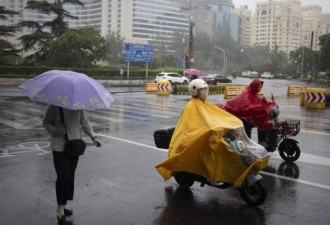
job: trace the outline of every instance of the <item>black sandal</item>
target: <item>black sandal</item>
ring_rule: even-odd
[[[73,225],[72,221],[68,221],[65,216],[66,215],[61,215],[63,216],[57,216],[57,219],[58,223],[56,224],[61,225]]]
[[[68,209],[64,209],[64,216],[72,216],[73,214],[73,210]]]
[[[57,220],[59,224],[64,223],[66,222],[65,215],[61,215],[63,216],[57,216]]]

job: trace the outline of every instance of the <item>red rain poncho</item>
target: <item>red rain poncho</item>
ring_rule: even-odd
[[[223,105],[217,104],[220,107],[229,112],[237,117],[244,119],[248,122],[254,124],[258,128],[262,130],[279,129],[275,126],[274,126],[269,116],[271,107],[277,107],[272,96],[272,102],[268,102],[265,97],[258,97],[258,91],[259,85],[263,82],[259,79],[254,79],[250,84],[250,85],[245,88],[242,93],[229,100]]]

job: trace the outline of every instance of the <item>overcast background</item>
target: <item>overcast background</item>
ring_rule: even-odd
[[[330,13],[330,1],[328,0],[301,0],[303,6],[308,5],[318,5],[322,7],[322,12],[325,13]],[[233,0],[233,2],[235,6],[235,8],[238,8],[243,5],[248,5],[249,9],[252,9],[253,14],[254,13],[255,7],[257,2],[266,2],[269,0]]]

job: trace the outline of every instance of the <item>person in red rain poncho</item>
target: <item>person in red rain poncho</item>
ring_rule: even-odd
[[[270,116],[271,108],[276,109],[278,108],[272,96],[272,102],[267,102],[265,97],[259,97],[258,94],[261,89],[263,85],[263,81],[259,79],[254,79],[249,86],[244,89],[242,93],[227,101],[224,105],[218,104],[217,105],[222,108],[234,115],[242,120],[244,125],[245,131],[249,138],[251,138],[251,132],[253,127],[255,126],[262,130],[277,129],[278,124],[273,122]],[[278,110],[277,111],[278,116]]]

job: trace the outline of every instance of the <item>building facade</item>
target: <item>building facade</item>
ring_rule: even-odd
[[[313,50],[319,50],[319,37],[330,32],[330,14],[322,14],[322,7],[314,5],[306,6],[301,6],[301,2],[298,0],[287,0],[283,1],[273,0],[269,0],[264,2],[260,2],[256,4],[256,9],[249,26],[246,20],[249,16],[249,12],[245,9],[239,9],[235,11],[240,17],[240,39],[242,44],[248,46],[258,45],[263,46],[269,46],[272,50],[276,45],[281,50],[288,54],[292,51],[302,46],[313,47]],[[312,31],[313,33],[313,44],[312,41]],[[246,35],[250,32],[250,36]]]
[[[190,0],[189,3],[191,9],[190,13],[196,25],[196,32],[204,32],[208,34],[212,38],[219,36],[229,36],[235,41],[239,41],[239,19],[238,15],[234,13],[234,6],[231,0]]]
[[[70,28],[79,28],[87,26],[94,26],[99,30],[102,36],[105,36],[111,32],[118,32],[124,37],[126,42],[145,43],[162,39],[172,39],[175,32],[182,32],[188,35],[189,23],[189,16],[186,3],[184,7],[184,1],[162,0],[81,0],[86,6],[82,7],[67,4],[63,7],[73,15],[78,17],[78,20],[72,19],[66,19]],[[8,25],[13,25],[25,20],[30,20],[42,23],[50,20],[54,17],[40,13],[35,10],[24,10],[27,0],[3,0],[5,8],[21,12],[23,15],[11,17],[6,23]],[[22,30],[23,33],[29,33],[29,30]],[[52,2],[52,0],[47,1]]]
[[[252,43],[263,46],[268,46],[272,49],[276,46],[278,46],[280,50],[284,51],[287,53],[300,47],[301,45],[302,27],[303,17],[301,13],[301,8],[300,1],[296,0],[289,0],[285,2],[281,1],[275,1],[271,0],[266,2],[257,3],[254,23],[255,33],[253,36]]]
[[[253,18],[252,11],[248,9],[248,6],[242,6],[238,9],[235,9],[234,12],[236,14],[239,16],[239,43],[243,46],[251,46],[252,44],[253,26],[252,27],[253,22]]]

